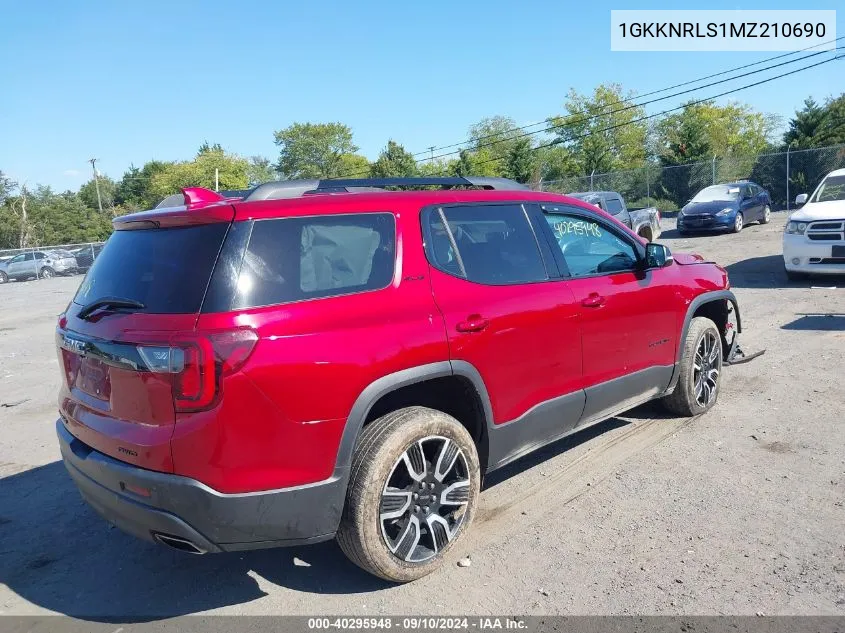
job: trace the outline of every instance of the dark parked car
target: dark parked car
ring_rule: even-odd
[[[65,465],[85,499],[113,524],[139,537],[194,554],[312,543],[333,538],[356,565],[391,581],[409,581],[433,571],[468,529],[478,506],[482,476],[544,445],[658,397],[675,415],[698,416],[713,407],[719,395],[723,361],[735,353],[740,314],[725,269],[696,255],[670,252],[664,245],[649,243],[593,204],[492,177],[267,182],[234,202],[208,190],[187,189],[181,206],[114,218],[114,232],[56,326],[61,381],[56,429]],[[433,186],[447,190],[388,191],[384,188]],[[562,526],[548,526],[549,537],[559,538]]]
[[[73,249],[70,251],[76,259],[77,265],[78,272],[86,272],[92,265],[97,256],[99,255],[103,248],[104,244],[92,244],[79,248]]]
[[[677,218],[677,229],[681,235],[695,231],[727,230],[733,232],[740,232],[747,223],[755,221],[765,224],[769,222],[771,211],[771,200],[768,192],[754,182],[743,181],[709,186],[697,193],[679,212]]]

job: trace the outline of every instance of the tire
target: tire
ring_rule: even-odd
[[[6,273],[2,271],[0,271],[0,284],[6,283],[10,280],[9,279]]]
[[[764,209],[763,214],[760,221],[761,224],[769,224],[771,217],[771,209],[769,205],[766,205]]]
[[[345,504],[337,538],[340,547],[350,560],[363,569],[386,580],[402,583],[418,579],[440,568],[446,554],[466,533],[475,513],[480,489],[480,468],[475,444],[466,429],[455,418],[436,410],[415,406],[391,412],[367,425],[358,439],[353,457]],[[441,457],[452,460],[448,470],[439,478]],[[451,489],[455,494],[449,503],[441,504]],[[422,472],[422,483],[411,475],[412,469],[417,476]],[[412,468],[412,464],[421,465],[418,456],[422,456],[422,469]],[[389,487],[395,494],[385,494]]]
[[[705,317],[694,317],[691,322],[683,344],[681,361],[679,367],[680,377],[673,393],[663,399],[664,406],[674,414],[687,417],[704,413],[716,403],[720,385],[723,355],[721,334],[713,321]],[[701,383],[703,393],[698,394],[698,383],[701,372],[695,369],[697,364],[703,368],[708,379]],[[705,339],[714,346],[703,347],[708,351],[706,364],[699,361]],[[710,374],[710,370],[716,370],[715,378]]]
[[[731,230],[734,233],[740,233],[744,226],[744,218],[742,213],[738,212],[733,226]]]
[[[56,275],[55,271],[49,266],[44,266],[40,271],[38,276],[43,279],[47,279],[55,277]]]

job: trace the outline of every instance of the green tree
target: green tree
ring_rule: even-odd
[[[0,205],[4,204],[6,200],[13,192],[17,188],[17,183],[7,176],[0,169]]]
[[[535,169],[536,162],[534,153],[532,151],[531,142],[529,138],[522,138],[514,141],[510,146],[504,160],[504,166],[503,175],[520,183],[530,183],[534,178],[538,179]]]
[[[81,201],[88,207],[95,210],[99,210],[97,194],[97,187],[99,185],[100,197],[104,211],[111,211],[115,205],[115,201],[117,185],[112,179],[105,175],[99,175],[97,184],[92,178],[81,186],[78,194]]]
[[[504,176],[506,171],[506,161],[509,154],[517,144],[524,148],[524,141],[528,141],[528,146],[531,146],[530,137],[522,136],[524,132],[518,129],[515,121],[508,117],[498,115],[485,118],[476,123],[469,128],[470,150],[475,152],[484,151],[491,162],[486,171],[498,176]]]
[[[263,183],[278,180],[279,176],[275,167],[268,158],[260,156],[251,156],[248,160],[248,185],[251,187]]]
[[[554,133],[557,140],[571,151],[581,174],[600,173],[643,166],[647,157],[646,146],[648,127],[646,123],[638,120],[646,115],[643,107],[632,107],[620,101],[633,98],[634,92],[625,92],[619,84],[600,84],[591,95],[583,95],[572,89],[569,93],[564,107],[566,114],[549,119],[549,123],[555,127]]]
[[[336,177],[341,178],[363,178],[367,177],[370,171],[370,164],[367,158],[359,154],[342,154],[339,158]]]
[[[486,148],[477,151],[465,150],[460,151],[458,159],[448,163],[448,167],[449,175],[458,176],[499,176],[499,171],[495,164],[496,162]]]
[[[413,177],[419,175],[419,170],[416,161],[412,155],[401,145],[390,139],[376,161],[370,165],[370,177]]]
[[[803,108],[797,111],[791,120],[783,137],[783,149],[790,147],[798,150],[845,143],[845,93],[838,97],[829,99],[822,107],[811,98],[805,99]]]
[[[131,164],[117,185],[115,192],[115,204],[122,209],[134,211],[149,209],[155,206],[160,200],[150,190],[154,176],[171,169],[174,163],[155,160],[150,160],[140,169]]]
[[[219,181],[219,188],[223,190],[247,189],[249,182],[249,162],[244,158],[217,150],[205,152],[200,152],[194,160],[169,164],[167,168],[153,175],[149,187],[149,194],[155,201],[152,207],[166,197],[173,194],[186,187],[203,187],[215,189],[215,171],[217,170]]]
[[[275,143],[280,149],[278,168],[287,178],[328,178],[337,177],[341,172],[342,156],[357,153],[358,147],[354,144],[351,128],[338,122],[330,123],[296,123],[274,133]]]

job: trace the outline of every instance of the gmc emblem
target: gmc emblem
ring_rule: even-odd
[[[79,339],[72,338],[65,336],[62,346],[69,351],[81,355],[85,355],[87,347],[87,342]]]

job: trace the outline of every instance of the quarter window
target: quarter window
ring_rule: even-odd
[[[431,212],[429,216],[429,256],[435,266],[446,272],[474,282],[491,285],[501,285],[527,283],[544,280],[548,277],[534,233],[522,206],[515,204],[499,205],[476,205],[449,207]],[[445,216],[448,231],[443,221]]]
[[[394,216],[388,212],[255,221],[238,279],[234,308],[242,308],[278,304],[314,298],[348,294],[386,288],[393,277],[395,254],[395,229]]]
[[[560,251],[572,277],[580,277],[599,274],[608,274],[635,270],[638,258],[634,246],[603,224],[587,216],[573,215],[562,213],[543,212],[552,231],[555,242]]]

